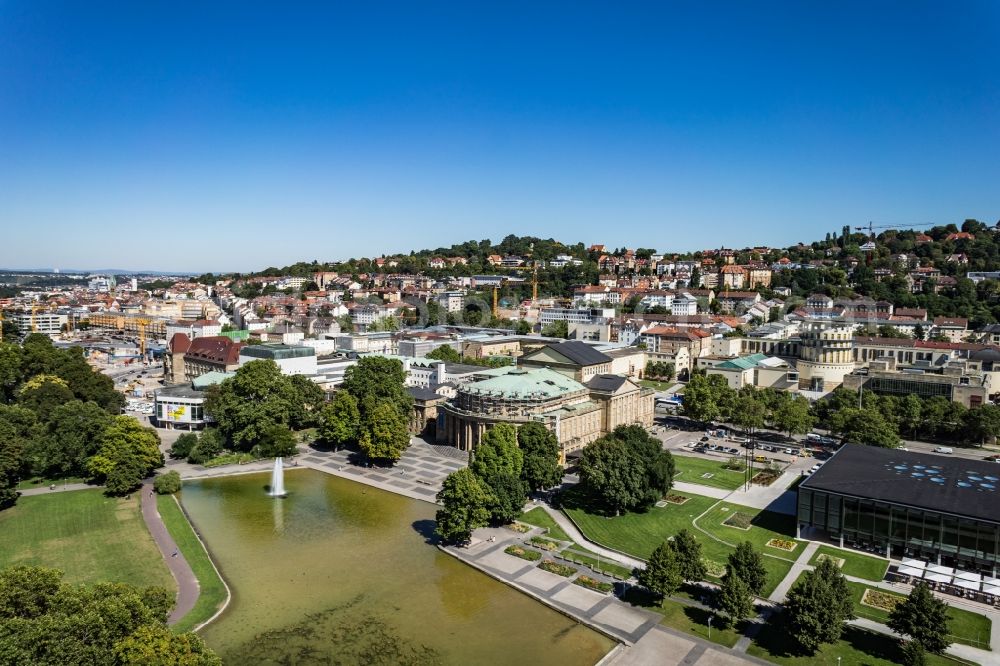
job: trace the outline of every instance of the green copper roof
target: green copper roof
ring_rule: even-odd
[[[218,371],[211,371],[195,378],[192,382],[192,386],[196,389],[202,389],[212,385],[218,384],[231,377],[235,376],[235,373],[222,372]]]
[[[758,353],[743,357],[739,357],[722,363],[716,366],[722,368],[739,369],[744,370],[754,368],[762,361],[768,357],[764,354]]]
[[[490,394],[510,398],[521,398],[550,399],[580,391],[585,391],[586,387],[578,382],[548,368],[529,369],[510,367],[504,367],[485,371],[478,374],[489,378],[470,383],[460,388],[461,392],[472,393]]]
[[[301,358],[315,355],[315,350],[311,347],[286,345],[278,343],[263,343],[265,344],[247,346],[242,348],[239,353],[243,356],[266,359],[279,360],[291,358]]]

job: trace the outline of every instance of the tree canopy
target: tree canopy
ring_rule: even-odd
[[[788,615],[789,625],[793,638],[811,655],[823,644],[836,642],[840,638],[845,622],[854,617],[850,590],[844,577],[831,559],[825,558],[819,562],[813,571],[807,571],[789,592],[785,604],[785,611]]]
[[[584,449],[580,462],[581,488],[605,510],[616,515],[624,511],[647,508],[663,497],[670,488],[674,473],[674,461],[670,453],[662,449],[662,444],[650,435],[640,425],[620,426],[611,433],[591,443]]]

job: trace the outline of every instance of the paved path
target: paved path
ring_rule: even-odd
[[[576,543],[608,559],[632,568],[645,568],[645,562],[616,551],[608,549],[587,539],[577,528],[574,523],[570,520],[560,511],[553,508],[547,504],[543,503],[541,505],[544,509],[555,521],[558,526]]]
[[[733,492],[728,490],[687,482],[675,480],[671,485],[671,490],[683,493],[693,494],[716,499],[726,499],[732,496]]]
[[[18,491],[21,496],[28,496],[52,494],[65,491],[71,491],[87,489],[97,489],[103,487],[84,483],[79,483],[65,484],[57,483],[54,490],[47,486],[23,490]]]
[[[592,628],[623,642],[625,647],[616,648],[601,662],[602,666],[642,666],[684,664],[712,665],[764,663],[735,653],[716,644],[659,624],[661,618],[659,614],[624,603],[615,597],[588,590],[572,583],[572,578],[566,578],[538,569],[535,563],[520,559],[502,552],[510,543],[518,543],[531,534],[523,535],[504,529],[476,530],[468,547],[447,547],[443,550],[468,564]]]
[[[770,601],[780,603],[784,601],[789,590],[802,572],[813,568],[807,564],[821,544],[814,542],[809,542],[800,554],[783,580],[779,583],[768,597]]]
[[[148,479],[139,490],[142,515],[149,531],[152,536],[177,584],[178,591],[175,604],[168,618],[168,623],[174,624],[193,608],[200,594],[199,583],[190,566],[170,535],[157,509],[157,504],[152,488],[152,482]]]

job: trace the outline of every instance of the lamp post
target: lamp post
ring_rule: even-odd
[[[711,631],[713,615],[709,615],[707,622],[708,626],[708,635],[709,641],[711,638]],[[838,666],[839,664],[839,656],[838,658]]]

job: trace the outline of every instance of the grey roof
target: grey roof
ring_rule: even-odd
[[[472,374],[483,370],[485,366],[471,365],[473,364],[451,363],[445,363],[445,370],[447,374],[452,375]]]
[[[559,343],[547,345],[549,347],[578,365],[586,366],[610,362],[611,358],[605,354],[597,350],[583,342],[576,340],[571,340]]]
[[[847,444],[799,486],[800,490],[817,490],[899,504],[998,523],[1000,519],[1000,464],[990,462],[853,444]]]
[[[613,392],[617,390],[629,380],[625,377],[620,375],[610,374],[602,374],[592,377],[585,385],[592,390],[603,392]]]
[[[447,399],[443,395],[436,393],[432,388],[424,387],[408,387],[407,390],[412,397],[416,400],[428,401],[442,399]]]

